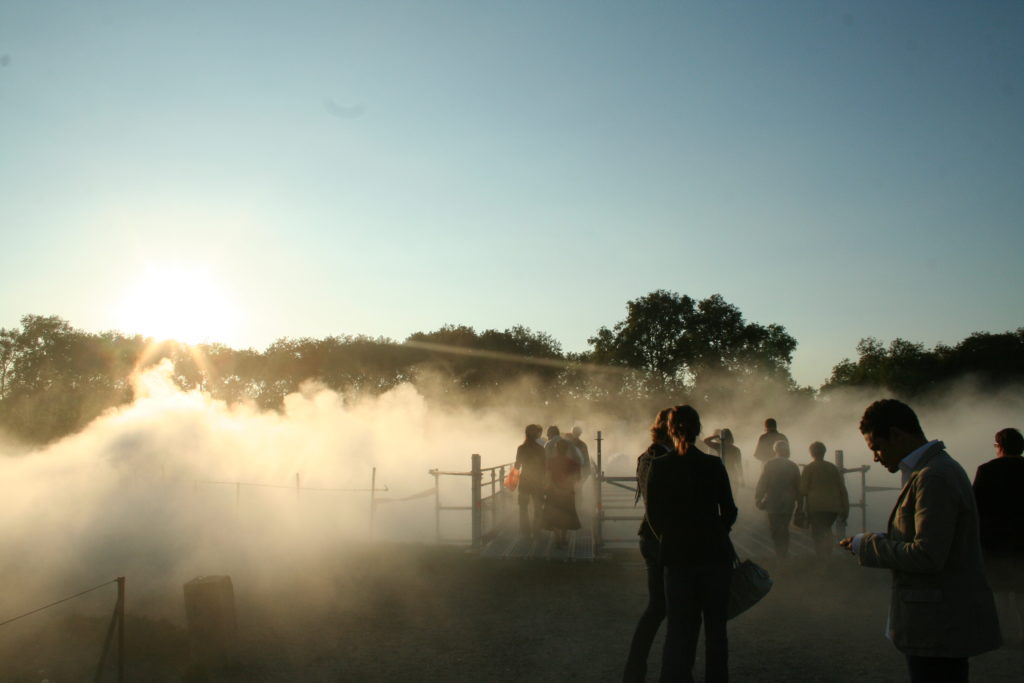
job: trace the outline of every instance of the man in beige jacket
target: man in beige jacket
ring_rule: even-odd
[[[819,440],[808,446],[812,461],[805,466],[801,474],[797,512],[797,517],[803,517],[809,525],[816,554],[818,561],[824,565],[828,560],[835,544],[835,539],[831,530],[837,519],[845,523],[849,509],[848,493],[842,475],[836,466],[825,460],[826,446]]]
[[[875,460],[894,473],[901,470],[904,484],[889,519],[887,534],[865,533],[839,542],[854,553],[862,566],[892,569],[892,593],[886,634],[906,657],[912,683],[955,681],[961,683],[968,682],[968,658],[1000,647],[1001,639],[992,593],[985,577],[978,532],[978,515],[969,479],[960,465],[947,454],[941,441],[927,441],[913,409],[899,401],[886,398],[867,407],[859,427]]]

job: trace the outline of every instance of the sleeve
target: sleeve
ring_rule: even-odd
[[[722,522],[727,531],[731,530],[737,519],[738,515],[738,510],[735,504],[727,471],[722,461],[717,461],[716,474],[718,480],[719,500],[719,510]]]
[[[990,526],[992,515],[990,508],[991,497],[988,492],[990,481],[981,465],[976,472],[972,487],[978,513],[980,539],[983,548],[990,545]]]
[[[659,472],[659,468],[653,462],[647,471],[646,484],[645,506],[648,525],[659,540],[663,534],[667,517],[666,504],[668,500],[667,484],[664,474]]]
[[[523,465],[523,447],[521,446],[517,448],[514,466],[521,469]]]
[[[764,468],[757,482],[755,492],[755,501],[760,501],[765,497],[767,486],[766,477],[768,469]]]
[[[807,495],[811,482],[811,476],[813,471],[810,465],[806,465],[800,475],[799,488],[799,497],[803,497]]]
[[[913,573],[929,574],[938,572],[945,566],[953,541],[959,514],[955,493],[950,483],[938,473],[921,473],[913,491],[907,493],[914,496],[913,537],[911,541],[898,541],[875,534],[867,534],[863,539],[858,556],[862,566],[888,568]],[[908,525],[910,521],[898,519],[904,514],[902,505],[896,510],[894,524],[898,528]]]

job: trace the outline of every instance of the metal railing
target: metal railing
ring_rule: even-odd
[[[125,590],[126,580],[124,576],[115,579],[82,591],[76,594],[56,601],[0,622],[0,627],[22,619],[93,592],[115,583],[117,584],[117,597],[112,616],[105,637],[99,660],[94,673],[93,682],[98,683],[102,681],[106,666],[107,659],[114,641],[115,631],[117,635],[116,680],[120,683],[125,683],[125,640],[124,636],[125,622]]]
[[[390,491],[386,484],[381,488],[377,487],[376,481],[377,475],[375,466],[371,471],[370,484],[369,488],[335,487],[314,487],[302,485],[300,473],[295,473],[295,485],[285,484],[269,484],[271,483],[193,479],[194,488],[198,491],[200,484],[234,486],[237,505],[241,504],[241,493],[243,488],[258,488],[287,489],[295,491],[296,499],[300,499],[302,491],[358,493],[369,493],[369,529],[372,534],[375,515],[377,507],[381,503],[395,501],[378,499],[377,493]]]
[[[901,487],[879,486],[867,486],[866,481],[866,474],[871,465],[864,465],[854,468],[844,468],[844,450],[835,450],[835,458],[837,467],[842,475],[859,473],[861,481],[861,496],[859,502],[849,502],[849,508],[861,508],[861,532],[867,532],[867,494],[880,491],[900,490]],[[846,533],[845,524],[840,524],[838,533],[842,538]]]
[[[435,510],[435,535],[438,543],[454,541],[458,542],[463,539],[441,539],[441,513],[445,511],[471,511],[471,533],[470,544],[473,549],[478,550],[482,547],[484,539],[494,534],[500,523],[511,506],[511,492],[506,489],[504,483],[506,475],[515,464],[511,463],[485,468],[481,467],[481,455],[472,453],[470,470],[466,472],[451,472],[434,469],[428,471],[434,478]],[[441,476],[467,476],[471,478],[470,495],[470,505],[446,505],[441,502],[440,481]],[[485,530],[486,521],[490,522],[489,527]],[[490,490],[485,496],[485,489]]]
[[[595,552],[599,551],[604,543],[636,542],[636,535],[626,538],[609,538],[604,535],[604,524],[608,522],[634,521],[638,523],[642,521],[644,513],[642,505],[634,504],[637,487],[637,478],[633,476],[608,476],[604,474],[602,463],[602,433],[597,432],[597,442],[596,511],[594,529]],[[866,475],[871,466],[865,465],[854,468],[844,467],[844,450],[835,450],[835,464],[844,478],[848,474],[860,474],[861,485],[860,489],[861,493],[859,501],[850,501],[849,508],[859,508],[861,512],[861,532],[867,531],[867,494],[882,491],[900,490],[900,487],[880,486],[867,486]],[[632,494],[632,500],[624,501],[621,495],[606,500],[606,487],[615,492],[627,491]],[[841,537],[846,535],[846,523],[837,523],[837,532]]]

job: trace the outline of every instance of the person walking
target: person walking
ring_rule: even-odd
[[[1024,488],[1024,437],[1016,428],[1005,428],[995,434],[994,443],[996,458],[978,466],[973,484],[973,489],[978,509],[980,540],[988,578],[1004,617],[1001,621],[1004,637],[1018,646],[1024,645],[1024,506],[1021,502]]]
[[[742,456],[741,450],[735,446],[733,434],[729,428],[719,429],[715,434],[704,439],[704,443],[721,457],[726,468],[735,497],[736,489],[745,486],[743,477]]]
[[[623,683],[643,683],[646,679],[648,656],[658,629],[665,616],[664,579],[660,555],[660,544],[650,526],[645,514],[638,531],[640,552],[646,568],[648,595],[647,605],[638,622],[633,635],[623,677]],[[671,409],[663,409],[657,415],[650,429],[651,445],[637,458],[637,488],[636,501],[643,499],[646,511],[648,475],[653,462],[673,451],[671,439],[668,433],[668,417]]]
[[[702,621],[705,635],[705,683],[728,683],[727,609],[732,565],[736,554],[728,536],[738,514],[722,459],[700,452],[695,445],[700,429],[699,413],[690,405],[677,405],[669,413],[668,430],[674,446],[673,452],[652,461],[647,486],[646,518],[652,531],[659,540],[663,570],[667,626],[660,681],[664,682],[693,681],[692,671]]]
[[[796,516],[805,517],[809,526],[817,560],[823,565],[827,564],[835,542],[832,530],[837,519],[844,520],[848,517],[849,505],[848,494],[843,477],[836,466],[825,460],[826,447],[820,440],[809,445],[809,451],[812,461],[805,466],[800,476],[799,493]]]
[[[770,533],[777,557],[783,561],[788,558],[790,541],[789,529],[799,493],[800,481],[800,471],[798,466],[790,460],[789,441],[779,440],[773,445],[775,457],[765,463],[755,491],[755,506],[767,513]]]
[[[765,432],[761,434],[759,438],[753,454],[754,458],[760,462],[764,463],[772,459],[775,455],[774,446],[778,441],[788,441],[787,437],[778,431],[777,422],[774,418],[767,418],[764,423]]]
[[[518,447],[514,465],[520,472],[518,491],[520,534],[524,539],[531,539],[540,528],[543,507],[546,466],[546,455],[544,449],[537,440],[542,434],[542,426],[535,424],[525,426],[525,438],[523,443]],[[531,502],[532,504],[532,520],[530,513]]]
[[[547,459],[547,485],[545,491],[544,514],[544,528],[554,531],[556,547],[565,547],[567,543],[567,531],[579,529],[581,526],[575,504],[575,486],[580,476],[580,464],[572,450],[572,445],[568,440],[558,439],[556,443],[556,453]]]

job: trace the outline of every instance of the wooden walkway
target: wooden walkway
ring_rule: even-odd
[[[589,526],[568,533],[568,542],[566,547],[556,547],[553,533],[542,531],[531,539],[521,538],[515,524],[506,524],[495,537],[483,547],[480,555],[485,558],[542,560],[567,562],[578,561],[592,561],[596,560],[594,538]]]

